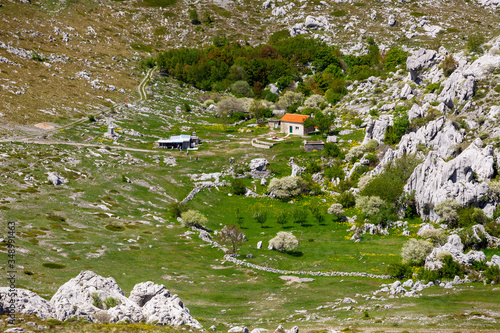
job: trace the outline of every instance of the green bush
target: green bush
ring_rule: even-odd
[[[338,178],[342,180],[345,178],[345,173],[343,169],[340,165],[334,165],[334,166],[326,168],[325,167],[324,174],[327,179],[334,179]]]
[[[443,278],[453,279],[454,277],[458,275],[458,276],[463,277],[464,273],[459,264],[452,259],[454,258],[450,255],[448,255],[443,258],[443,266],[439,271],[440,276]]]
[[[237,96],[250,97],[248,98],[254,97],[254,93],[248,82],[244,81],[238,81],[231,85],[231,92]]]
[[[419,240],[412,238],[405,243],[402,248],[401,255],[404,263],[410,264],[414,266],[419,266],[423,264],[427,256],[431,253],[433,248],[433,244],[428,241],[424,240]]]
[[[482,49],[481,45],[483,44],[485,40],[484,36],[480,33],[474,33],[468,37],[467,44],[467,48],[469,52],[474,53],[482,53]]]
[[[115,307],[121,303],[120,301],[112,297],[107,297],[103,302],[105,306],[106,304],[106,309],[109,309]]]
[[[425,89],[427,92],[432,93],[440,89],[441,85],[441,83],[439,82],[436,83],[428,84]]]
[[[169,205],[169,207],[170,214],[171,214],[173,218],[175,218],[180,217],[182,213],[187,211],[187,206],[185,203],[181,202],[175,202]]]
[[[493,283],[498,284],[500,283],[500,269],[499,267],[495,265],[492,265],[486,269],[483,273],[483,275],[487,283],[495,282]]]
[[[242,179],[238,178],[234,179],[233,179],[231,183],[231,190],[234,195],[244,195],[246,192],[246,188]]]
[[[276,178],[271,179],[268,187],[268,191],[274,193],[278,199],[286,200],[295,197],[307,190],[307,185],[305,181],[300,177],[296,177],[288,176],[289,177],[284,177],[280,179]]]
[[[388,51],[385,56],[385,68],[388,70],[394,70],[399,67],[398,66],[406,64],[406,61],[408,56],[408,52],[403,51],[400,47],[396,46],[392,46]]]
[[[484,249],[488,247],[488,242],[485,235],[484,234],[480,234],[478,235],[480,239],[479,239],[474,236],[474,232],[471,227],[467,227],[465,228],[464,228],[458,233],[460,237],[465,249],[470,249],[479,250]]]
[[[421,161],[413,155],[409,155],[396,160],[387,165],[382,173],[372,178],[370,182],[361,190],[360,194],[364,196],[377,196],[389,203],[396,202],[403,192],[404,186],[416,167]]]
[[[306,167],[305,172],[312,174],[317,173],[321,171],[321,167],[315,160],[311,160],[307,163]]]
[[[189,9],[189,18],[192,24],[197,25],[199,25],[201,23],[199,19],[199,17],[197,11],[195,9],[191,9],[190,11]]]
[[[461,227],[467,227],[472,226],[476,224],[484,224],[486,221],[486,217],[482,209],[475,207],[464,207],[466,208],[461,208],[458,212],[458,226]]]
[[[374,196],[358,196],[355,201],[356,203],[356,208],[361,210],[362,214],[363,214],[367,217],[371,217],[378,213],[379,212],[381,208],[385,203],[380,197]]]
[[[294,207],[292,210],[291,214],[294,221],[294,223],[298,223],[301,225],[305,222],[307,221],[308,215],[308,211],[302,207]]]
[[[439,271],[435,270],[429,270],[425,269],[418,275],[418,279],[421,280],[422,280],[426,283],[430,282],[431,281],[435,281],[440,278],[440,276]]]
[[[94,123],[92,122],[96,122],[96,120],[94,116],[95,115],[89,115],[88,118],[89,122]]]
[[[410,278],[412,277],[412,270],[411,266],[406,264],[400,263],[396,263],[389,265],[387,269],[387,273],[395,278],[399,279]]]
[[[340,157],[342,153],[338,145],[334,143],[325,143],[324,148],[324,152],[325,156],[334,157]]]
[[[348,191],[346,191],[342,193],[337,197],[338,204],[339,202],[343,207],[348,208],[355,206],[356,202],[355,196],[350,192]]]
[[[454,200],[449,199],[438,204],[434,207],[434,211],[437,215],[441,217],[442,221],[446,221],[449,226],[453,227],[457,227],[458,215],[458,210],[463,207]]]
[[[181,217],[185,225],[189,227],[192,226],[203,229],[206,224],[208,220],[203,214],[198,211],[194,210],[188,210],[188,211],[181,213]]]
[[[410,125],[409,119],[406,111],[401,111],[395,115],[395,117],[393,120],[393,126],[388,127],[385,134],[384,143],[392,145],[398,143],[402,137],[407,131]]]

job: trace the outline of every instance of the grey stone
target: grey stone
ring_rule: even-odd
[[[389,16],[387,20],[387,25],[391,27],[395,25],[396,23],[396,19],[394,15],[392,14],[390,15]]]
[[[14,298],[15,300],[16,312],[28,315],[34,315],[43,319],[54,318],[54,310],[52,304],[35,293],[25,289],[16,288],[16,294]],[[4,314],[10,306],[12,299],[12,295],[9,287],[0,287],[0,314]]]
[[[406,67],[410,74],[410,76],[413,81],[417,80],[419,72],[424,69],[433,66],[437,58],[437,52],[433,50],[427,50],[422,48],[417,51],[411,56],[407,58]]]
[[[500,269],[500,256],[498,255],[493,255],[491,259],[491,261],[487,262],[487,265],[490,266],[495,265],[499,267]]]
[[[329,143],[337,143],[338,141],[338,137],[334,135],[332,136],[328,136],[326,142]]]
[[[370,119],[367,123],[364,140],[363,140],[362,144],[366,144],[368,142],[373,139],[378,141],[381,144],[384,140],[387,127],[392,126],[393,124],[392,116],[388,115],[381,115],[378,120]]]
[[[257,249],[262,249],[262,241],[259,241],[257,244]]]
[[[60,176],[57,172],[49,172],[47,178],[49,182],[56,186],[61,185],[65,183],[67,183],[67,179],[64,179],[66,178]]]
[[[264,158],[259,158],[251,160],[249,167],[251,170],[252,171],[266,171],[267,167],[267,165],[270,163]]]

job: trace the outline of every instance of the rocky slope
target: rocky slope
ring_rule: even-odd
[[[62,321],[72,318],[83,318],[91,322],[108,322],[112,323],[123,322],[140,322],[145,320],[148,324],[152,322],[158,325],[187,326],[197,329],[202,328],[199,322],[191,316],[189,310],[183,303],[177,295],[171,295],[164,285],[159,285],[150,281],[135,285],[128,298],[124,294],[113,278],[104,278],[91,271],[82,271],[79,275],[61,286],[51,300],[47,301],[31,291],[16,288],[17,294],[15,301],[17,312],[28,315],[33,314],[43,319],[54,318]],[[11,301],[8,288],[3,286],[0,290],[0,315],[6,313]]]

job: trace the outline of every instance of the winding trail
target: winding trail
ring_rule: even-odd
[[[145,88],[148,82],[150,81],[152,73],[156,70],[156,66],[152,68],[146,73],[146,75],[139,85],[138,87],[138,91],[140,95],[140,101],[147,100],[147,95],[146,90]]]

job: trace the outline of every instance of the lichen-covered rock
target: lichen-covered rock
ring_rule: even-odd
[[[439,259],[441,255],[449,253],[455,261],[463,265],[471,265],[475,261],[486,261],[486,256],[482,251],[478,251],[472,250],[465,254],[463,253],[464,247],[459,236],[455,234],[448,236],[447,243],[440,247],[434,248],[432,252],[428,255],[425,261],[425,268],[428,269],[435,270],[441,268],[443,264]]]
[[[0,287],[0,315],[6,314],[12,303],[15,304],[15,311],[27,315],[35,315],[40,318],[45,319],[50,318],[54,318],[54,310],[52,305],[46,300],[42,298],[35,293],[28,290],[16,288],[16,294],[14,296],[9,287]]]
[[[377,119],[370,119],[367,123],[365,137],[362,143],[363,145],[373,139],[378,141],[380,143],[384,142],[386,128],[393,125],[392,115],[382,115]]]
[[[67,178],[66,180],[65,178],[60,176],[57,172],[49,172],[47,178],[50,183],[56,186],[59,185],[61,185],[67,182]]]
[[[249,167],[251,171],[266,171],[267,167],[267,165],[270,163],[264,158],[259,158],[251,160]]]

